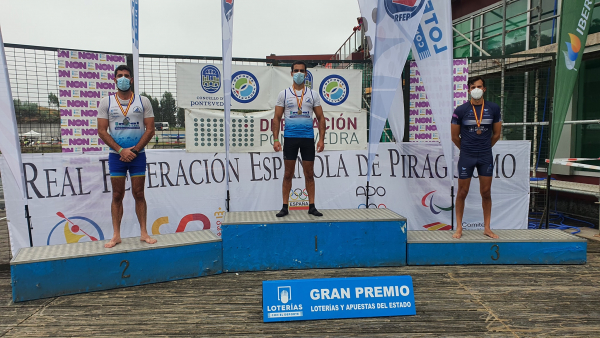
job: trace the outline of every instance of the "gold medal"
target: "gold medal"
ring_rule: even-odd
[[[295,97],[296,97],[298,108],[297,114],[300,115],[302,114],[302,108],[303,102],[304,92],[303,90],[300,100],[296,94],[294,89],[292,86],[291,90]]]

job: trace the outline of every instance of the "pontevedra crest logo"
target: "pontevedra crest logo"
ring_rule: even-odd
[[[421,8],[428,0],[385,0],[385,7],[386,11],[391,18],[396,22],[401,21],[405,21],[410,20],[413,16],[417,14]]]

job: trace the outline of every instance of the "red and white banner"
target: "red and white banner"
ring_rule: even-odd
[[[316,204],[319,210],[364,208],[368,194],[370,207],[388,208],[406,217],[410,230],[450,230],[452,202],[446,192],[450,179],[441,148],[438,143],[384,143],[380,147],[372,167],[372,177],[370,187],[366,189],[367,151],[324,151],[315,157]],[[38,246],[107,239],[112,236],[110,208],[112,192],[106,153],[58,154],[23,154],[27,193],[33,225],[33,243]],[[152,235],[204,229],[210,229],[218,235],[225,206],[225,153],[189,153],[183,150],[149,150],[147,152],[147,170],[145,192],[148,205],[148,230]],[[526,141],[499,141],[493,149],[495,165],[492,192],[493,205],[491,225],[493,229],[526,229],[529,203],[529,155],[530,143]],[[231,211],[279,210],[281,203],[281,185],[284,172],[282,154],[270,152],[253,152],[230,154],[230,177]],[[17,184],[7,175],[2,175],[13,255],[22,247],[29,246],[26,222]],[[466,204],[463,228],[478,229],[484,227],[478,181],[474,178]],[[124,214],[121,228],[123,237],[138,236],[139,230],[133,200],[128,189],[124,202]],[[309,209],[303,174],[299,166],[293,179],[290,204],[299,210]],[[0,170],[4,173],[8,168],[3,156],[0,160]]]

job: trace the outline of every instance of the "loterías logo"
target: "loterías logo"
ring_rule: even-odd
[[[413,16],[417,14],[422,7],[428,0],[386,0],[384,1],[386,11],[391,18],[396,22],[401,21],[406,21],[410,20]]]

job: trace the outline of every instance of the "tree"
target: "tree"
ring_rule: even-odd
[[[59,106],[59,100],[57,96],[53,93],[49,93],[48,96],[48,103],[50,107],[52,107],[54,106],[58,108]]]
[[[170,127],[174,127],[176,121],[177,107],[176,102],[172,94],[167,91],[163,95],[160,101],[160,105],[162,114],[163,122],[169,122]]]
[[[147,97],[150,101],[152,107],[156,122],[164,122],[160,106],[159,100],[156,98],[150,97],[152,96],[144,92],[139,95]]]
[[[185,128],[185,110],[184,108],[180,108],[178,109],[177,118],[177,123],[181,126],[179,127]]]

